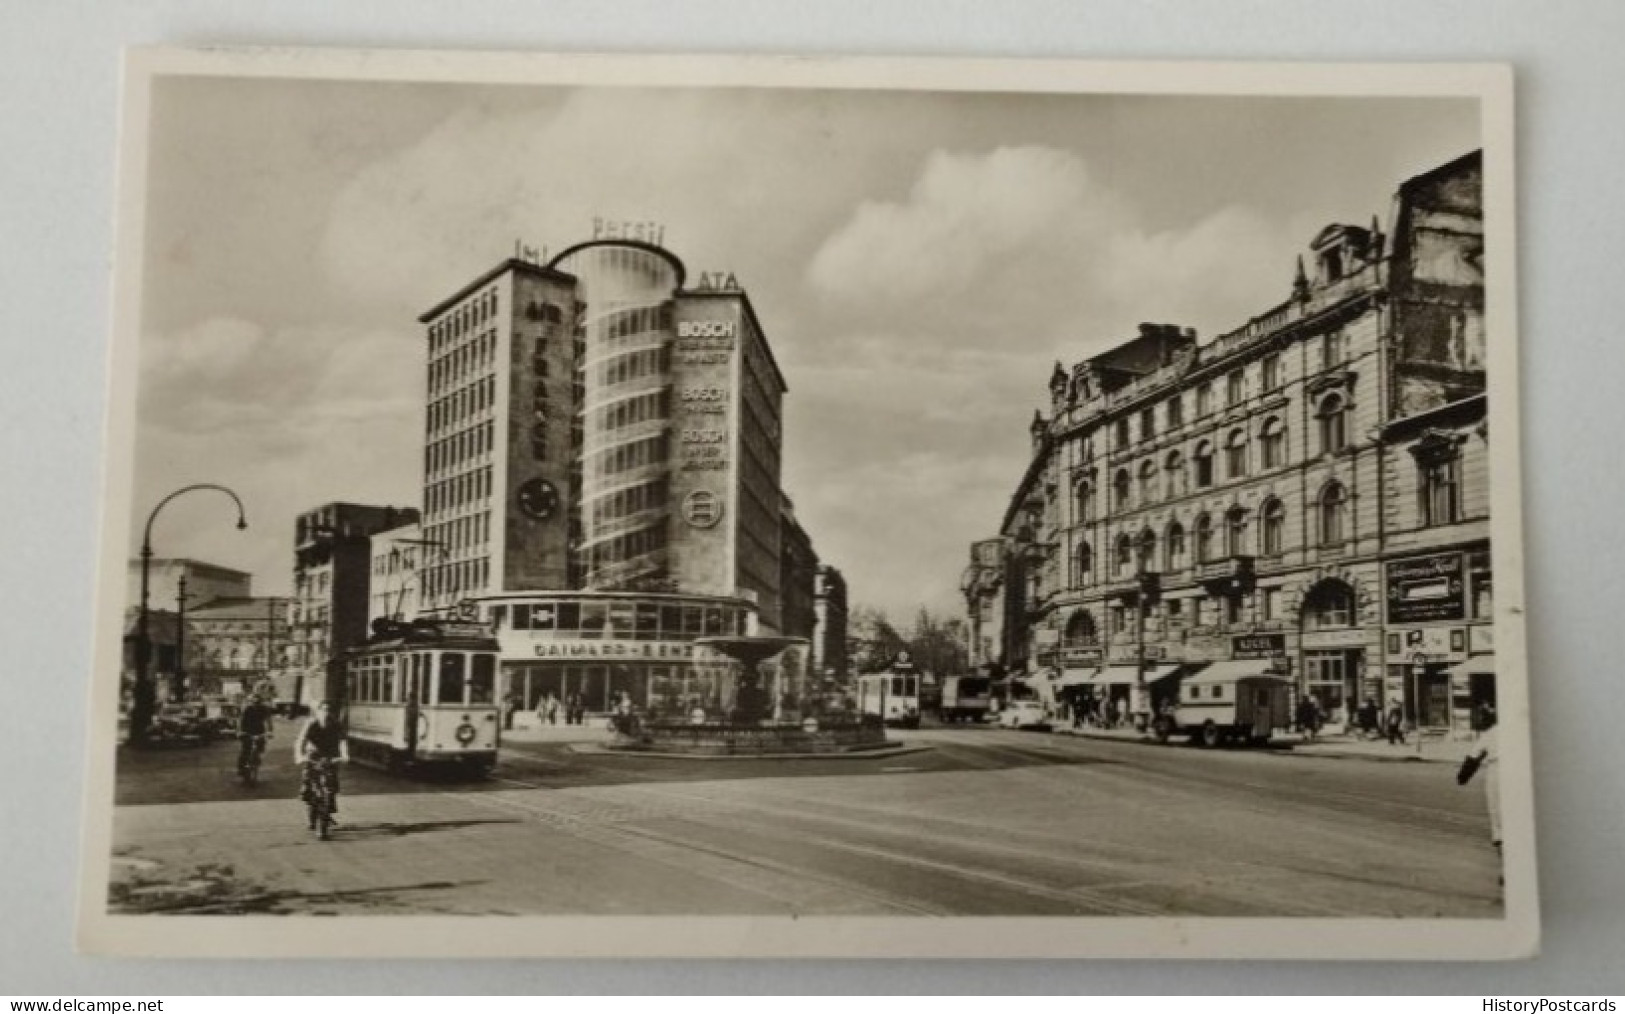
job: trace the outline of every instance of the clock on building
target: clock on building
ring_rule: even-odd
[[[517,491],[517,502],[521,511],[532,519],[544,520],[551,516],[558,506],[558,494],[552,484],[542,478],[533,478],[520,485]]]

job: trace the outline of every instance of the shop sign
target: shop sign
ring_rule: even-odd
[[[1349,628],[1351,629],[1324,631],[1305,631],[1302,636],[1303,647],[1307,649],[1346,648],[1361,647],[1366,643],[1367,633],[1363,628]]]
[[[721,519],[724,508],[720,499],[713,491],[706,489],[696,489],[688,494],[682,501],[682,515],[689,526],[698,529],[708,529],[714,527]]]
[[[1412,660],[1423,656],[1429,661],[1463,661],[1468,655],[1466,629],[1459,627],[1421,627],[1390,632],[1387,645],[1389,658],[1397,661]]]
[[[593,217],[593,240],[628,240],[645,242],[658,247],[663,243],[664,224],[653,221],[620,220],[601,217]]]
[[[1394,623],[1463,620],[1466,615],[1466,601],[1462,554],[1446,553],[1389,563],[1386,570],[1388,621]]]
[[[1103,661],[1103,652],[1098,648],[1072,648],[1061,651],[1061,664],[1067,668],[1083,668],[1098,667]]]
[[[1115,650],[1111,653],[1111,662],[1119,664],[1136,664],[1136,653],[1132,645],[1126,648]],[[1154,662],[1163,660],[1166,656],[1165,646],[1147,643],[1144,647],[1142,658],[1147,662]]]
[[[564,660],[587,659],[628,660],[668,660],[693,658],[693,644],[685,642],[586,640],[557,640],[553,641],[537,641],[531,645],[534,658]]]
[[[1286,653],[1285,634],[1267,634],[1240,635],[1232,637],[1232,659],[1243,660],[1273,659]]]

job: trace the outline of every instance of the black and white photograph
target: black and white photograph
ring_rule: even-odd
[[[92,952],[144,955],[1522,957],[1538,940],[1522,591],[1510,74],[1498,66],[1229,65],[149,49],[128,54],[119,173],[117,274],[80,939]]]

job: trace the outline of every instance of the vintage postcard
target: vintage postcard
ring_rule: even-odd
[[[108,453],[80,930],[85,951],[122,955],[1503,958],[1532,954],[1539,941],[1522,592],[1511,74],[1505,67],[1244,65],[149,49],[127,54]]]

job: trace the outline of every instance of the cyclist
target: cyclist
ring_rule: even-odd
[[[240,777],[246,780],[251,766],[256,766],[264,751],[267,742],[273,735],[273,711],[263,703],[259,695],[255,693],[250,695],[239,717],[238,728],[240,747],[237,768]]]
[[[324,778],[330,806],[329,814],[336,814],[338,807],[339,782],[336,763],[347,763],[349,759],[345,734],[330,701],[322,701],[317,705],[313,718],[302,727],[294,746],[295,759],[302,769],[300,799],[310,806],[323,786],[319,785],[315,779]],[[317,829],[314,808],[309,811],[311,829]]]

